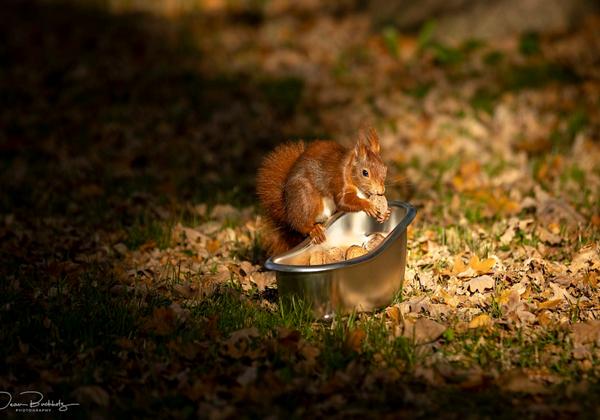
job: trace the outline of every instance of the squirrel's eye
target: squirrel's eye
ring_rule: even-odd
[[[362,172],[363,176],[367,177],[369,176],[369,172],[365,169],[364,168]]]

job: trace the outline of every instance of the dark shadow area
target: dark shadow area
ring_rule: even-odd
[[[2,151],[3,209],[26,208],[30,210],[44,210],[45,214],[77,215],[73,205],[92,197],[100,211],[112,211],[119,206],[117,196],[126,201],[137,195],[141,201],[148,195],[161,199],[217,202],[223,200],[248,204],[253,202],[253,179],[259,160],[267,150],[282,139],[281,128],[292,115],[302,93],[302,82],[235,75],[208,74],[202,70],[203,63],[212,59],[189,46],[189,35],[180,23],[143,15],[110,15],[98,10],[10,1],[2,13],[1,85],[3,102],[1,147]],[[39,182],[33,191],[22,181],[34,175]],[[103,222],[121,217],[112,213],[101,216]]]

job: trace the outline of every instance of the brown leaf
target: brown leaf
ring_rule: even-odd
[[[276,282],[276,276],[274,272],[254,272],[251,277],[252,281],[256,284],[259,291],[264,291],[267,287],[271,287],[275,286]]]
[[[536,233],[541,241],[547,244],[552,245],[559,245],[562,241],[563,239],[559,236],[555,234],[540,226],[538,226],[536,230]]]
[[[145,325],[145,329],[153,332],[158,335],[165,335],[169,334],[174,330],[176,326],[174,313],[170,309],[165,307],[161,307],[154,310],[152,316],[146,321]]]
[[[229,204],[218,204],[213,207],[211,214],[211,217],[220,221],[223,221],[229,219],[233,219],[239,217],[240,213],[236,208]]]
[[[250,366],[245,369],[243,373],[238,376],[236,380],[239,384],[243,386],[247,386],[252,383],[257,379],[258,370],[256,366]]]
[[[507,372],[498,378],[498,386],[505,391],[516,393],[535,394],[544,394],[550,391],[541,379],[534,376],[530,376],[527,372],[521,369],[514,369],[508,372]]]
[[[254,327],[250,327],[233,332],[230,336],[225,342],[225,354],[233,358],[238,359],[242,357],[247,353],[249,346],[250,339],[254,338],[259,336],[258,330]]]
[[[278,329],[279,336],[278,340],[279,344],[290,349],[295,349],[297,346],[301,338],[301,333],[297,330],[292,330],[282,327]]]
[[[515,143],[515,149],[519,151],[524,151],[531,154],[535,154],[545,152],[551,148],[552,144],[546,137],[536,137],[534,138],[530,138],[524,139]]]
[[[443,325],[435,321],[425,318],[419,318],[414,323],[408,320],[404,321],[404,327],[402,335],[414,341],[415,344],[423,344],[435,341],[437,339],[448,329]]]
[[[596,345],[600,345],[600,320],[588,320],[588,321],[577,323],[572,326],[572,333],[573,339],[576,344],[581,344],[596,343]]]
[[[207,251],[211,254],[215,254],[219,249],[221,245],[220,241],[217,239],[213,239],[215,240],[209,240],[206,245],[206,247]]]
[[[562,299],[551,299],[541,303],[538,305],[538,309],[554,309],[559,307],[565,301]]]
[[[460,301],[457,297],[452,295],[446,291],[442,289],[440,291],[440,295],[441,297],[447,305],[453,308],[455,308],[459,305]]]
[[[356,352],[360,352],[363,342],[366,336],[366,332],[361,328],[357,328],[348,333],[346,339],[346,343],[345,341],[346,348],[350,349]]]
[[[396,323],[399,323],[401,319],[401,314],[400,309],[396,306],[386,307],[386,313],[389,318]]]
[[[315,363],[317,358],[320,354],[320,350],[318,347],[306,344],[301,347],[300,352],[303,356],[305,360],[311,363]]]
[[[86,386],[82,386],[77,388],[73,391],[73,395],[77,401],[81,401],[92,402],[102,407],[108,406],[110,400],[109,395],[104,389],[99,386],[95,385],[88,385]]]
[[[246,328],[235,331],[234,332],[230,334],[230,337],[228,341],[235,342],[240,340],[258,337],[259,335],[258,331],[256,327],[249,327],[251,328]]]
[[[474,293],[477,292],[483,293],[487,289],[493,289],[495,283],[493,278],[488,275],[485,275],[474,278],[467,282],[467,286],[470,291]]]

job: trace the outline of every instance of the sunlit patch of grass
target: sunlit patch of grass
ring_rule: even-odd
[[[295,328],[304,331],[305,335],[312,335],[309,327],[313,320],[313,315],[312,306],[307,302],[292,296],[285,299],[279,297],[278,311],[282,324],[288,328]]]
[[[213,294],[210,298],[204,299],[194,306],[191,310],[192,315],[210,318],[216,316],[216,326],[223,335],[227,335],[237,330],[245,328],[255,327],[262,333],[270,331],[280,323],[279,317],[274,313],[266,309],[261,307],[251,300],[246,297],[242,292],[234,287],[228,286],[220,289],[217,293]]]

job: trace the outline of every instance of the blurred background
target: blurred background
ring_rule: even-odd
[[[519,127],[495,143],[552,150],[551,137],[570,136],[585,125],[597,136],[597,119],[585,110],[596,105],[599,51],[597,3],[591,0],[559,1],[550,0],[442,1],[333,1],[139,0],[24,1],[10,0],[2,11],[2,85],[5,106],[2,112],[2,148],[5,156],[14,158],[4,172],[10,174],[9,189],[22,204],[44,203],[44,207],[60,206],[50,198],[77,192],[76,184],[92,195],[102,190],[159,193],[167,197],[253,202],[253,176],[259,160],[269,148],[285,139],[330,137],[349,144],[359,125],[367,120],[381,130],[386,157],[400,168],[421,151],[407,152],[407,146],[433,139],[439,148],[442,134],[431,131],[443,118],[468,115],[465,124],[486,124],[502,112],[502,99],[514,100],[514,93],[550,86],[556,94],[556,83],[564,83],[570,90],[567,96],[578,103],[551,116],[544,113],[532,121],[514,121]],[[19,187],[20,176],[49,173],[64,175],[39,177],[39,192]],[[586,94],[572,87],[588,80]]]

